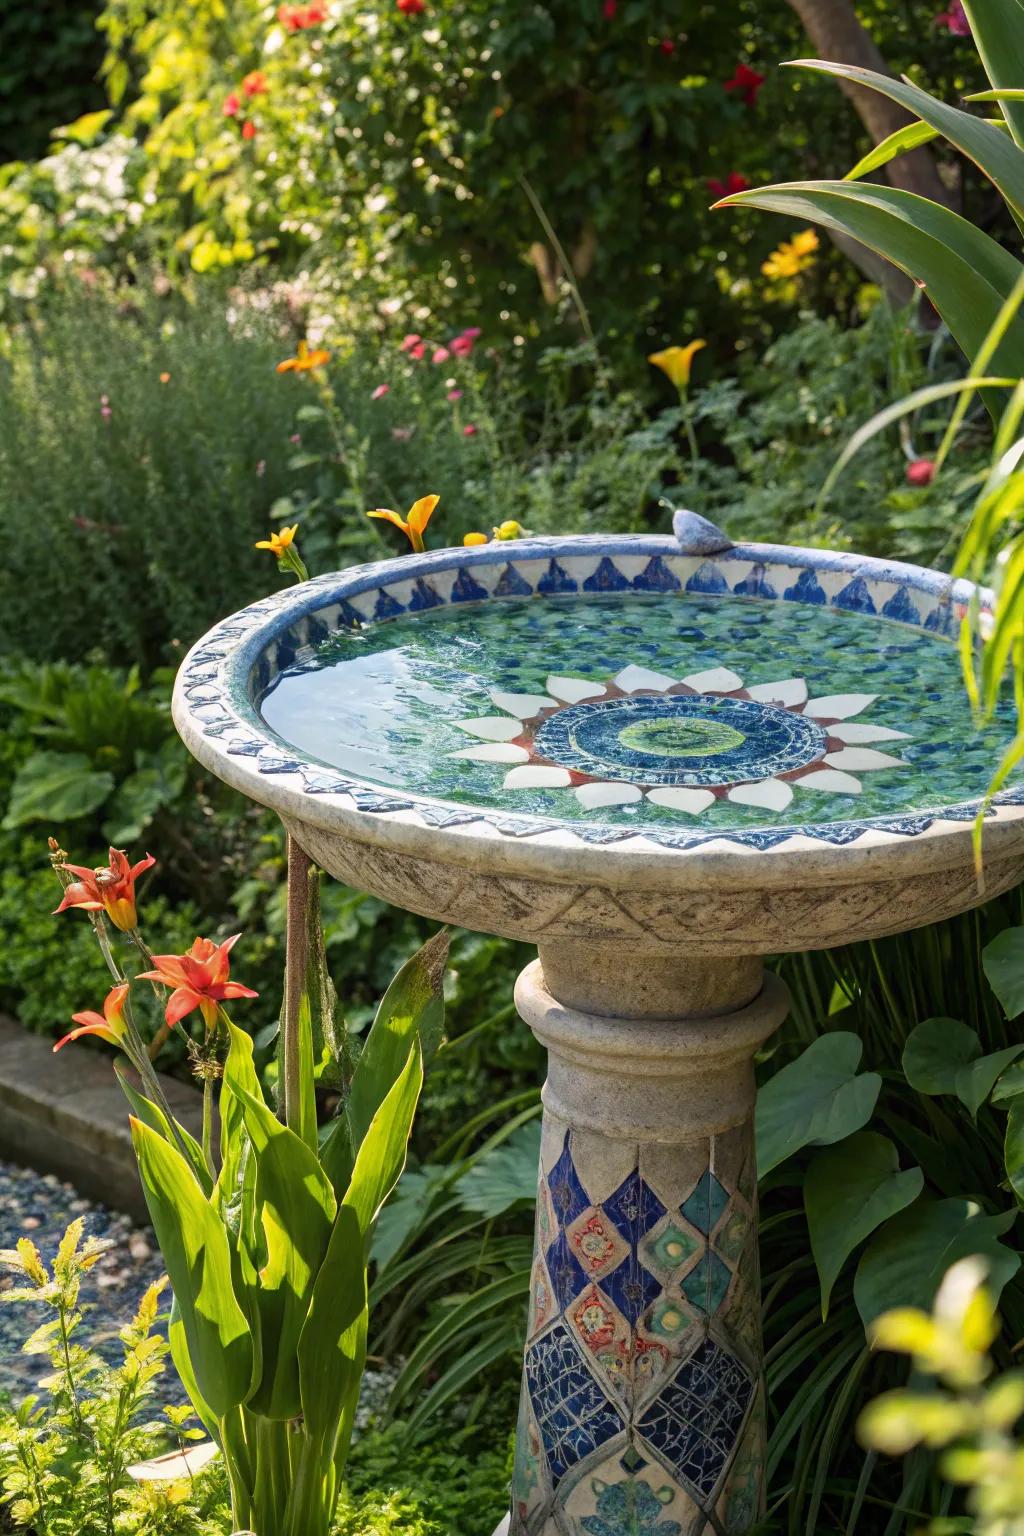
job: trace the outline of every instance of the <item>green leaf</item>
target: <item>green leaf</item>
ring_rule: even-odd
[[[900,189],[870,184],[825,181],[801,182],[740,192],[727,199],[728,205],[757,207],[805,222],[815,222],[848,235],[881,254],[921,284],[968,358],[976,356],[1021,273],[1020,263],[997,242],[958,215],[940,205]],[[992,361],[993,373],[1024,375],[1024,322],[1017,315]]]
[[[1024,152],[993,125],[970,113],[942,102],[908,81],[852,65],[820,60],[798,60],[792,65],[835,77],[888,97],[931,126],[977,165],[998,190],[1017,219],[1024,219]]]
[[[1024,1013],[1024,927],[1014,927],[1003,931],[985,947],[981,957],[985,975],[1008,1019],[1015,1019]]]
[[[22,765],[13,782],[7,813],[2,824],[5,829],[12,830],[33,821],[42,819],[57,825],[89,814],[102,805],[113,789],[115,781],[111,772],[93,770],[90,759],[85,754],[44,751],[32,755]]]
[[[922,1022],[911,1033],[907,1040],[902,1059],[903,1070],[911,1087],[927,1095],[953,1094],[957,1091],[957,1075],[963,1067],[978,1058],[982,1049],[975,1030],[951,1018],[936,1018]]]
[[[900,1171],[897,1147],[885,1136],[866,1130],[817,1155],[810,1164],[804,1182],[804,1199],[812,1250],[820,1279],[823,1321],[827,1317],[830,1297],[835,1282],[851,1252],[885,1221],[913,1202],[922,1191],[924,1179],[920,1167]]]
[[[219,1102],[221,1168],[216,1182],[214,1203],[231,1229],[237,1231],[239,1222],[240,1178],[243,1161],[250,1145],[245,1126],[244,1105],[238,1093],[239,1089],[259,1100],[264,1099],[253,1061],[253,1042],[248,1034],[228,1021],[229,1048],[223,1075]]]
[[[978,1110],[988,1099],[998,1078],[1007,1066],[1024,1052],[1024,1042],[984,1056],[962,1068],[957,1075],[956,1092],[971,1114],[976,1119]]]
[[[1017,1215],[1014,1210],[995,1216],[985,1215],[975,1203],[961,1199],[921,1200],[889,1220],[872,1238],[860,1262],[854,1284],[855,1301],[865,1328],[886,1310],[905,1306],[930,1311],[938,1287],[946,1271],[959,1259],[971,1255],[982,1255],[990,1263],[987,1284],[995,1299],[1020,1267],[1020,1258],[996,1240],[1011,1227]]]
[[[1024,1103],[1015,1099],[1011,1104],[1007,1120],[1004,1144],[1004,1163],[1011,1186],[1019,1203],[1024,1206]]]
[[[296,1351],[320,1268],[328,1248],[336,1211],[335,1195],[314,1152],[292,1131],[282,1124],[262,1101],[245,1090],[236,1079],[231,1086],[241,1105],[245,1126],[255,1157],[255,1222],[264,1250],[256,1264],[259,1270],[256,1303],[259,1312],[263,1365],[261,1378],[248,1403],[250,1410],[275,1420],[291,1419],[300,1412],[299,1368]]]
[[[1024,1063],[1018,1062],[1002,1074],[994,1088],[991,1097],[993,1104],[1002,1104],[1012,1100],[1024,1092]]]
[[[921,122],[913,122],[895,131],[870,150],[845,176],[843,180],[852,181],[859,180],[887,164],[900,155],[931,142],[939,136],[938,131],[929,124]]]
[[[173,1124],[181,1143],[176,1142],[170,1121],[160,1106],[155,1104],[138,1091],[130,1081],[121,1062],[115,1060],[114,1067],[115,1073],[126,1096],[133,1114],[180,1151],[183,1147],[188,1162],[204,1195],[208,1198],[212,1194],[213,1185],[201,1146],[178,1121]]]
[[[964,0],[964,8],[971,26],[973,37],[991,85],[996,88],[1017,88],[1024,80],[1024,7],[1016,0],[1002,0],[998,5],[989,0]],[[1011,100],[1000,102],[1003,114],[1018,145],[1024,144],[1024,108]]]
[[[760,1178],[807,1144],[830,1145],[860,1130],[871,1116],[882,1084],[878,1073],[856,1074],[864,1048],[858,1036],[849,1032],[834,1032],[818,1038],[798,1059],[773,1076],[759,1091],[756,1109],[757,1158]]]
[[[202,1192],[182,1155],[140,1119],[132,1118],[131,1129],[145,1197],[180,1314],[186,1353],[199,1397],[195,1405],[202,1417],[203,1410],[220,1420],[246,1398],[252,1373],[252,1348],[248,1323],[233,1290],[227,1232],[220,1218]]]
[[[399,1178],[406,1159],[408,1141],[423,1079],[423,1060],[419,1041],[414,1039],[406,1061],[362,1138],[348,1191],[339,1209],[326,1256],[315,1284],[308,1316],[297,1346],[305,1433],[319,1447],[319,1459],[343,1458],[351,1432],[365,1359],[367,1319],[367,1256],[375,1217]]]
[[[168,1339],[172,1360],[187,1394],[197,1415],[211,1437],[220,1443],[220,1427],[213,1411],[200,1392],[190,1358],[187,1338],[183,1322],[181,1309],[176,1298],[172,1296],[168,1325]]]
[[[520,1127],[508,1140],[492,1148],[455,1182],[455,1188],[465,1209],[494,1220],[518,1202],[532,1203],[536,1200],[541,1130],[540,1119],[534,1119]]]

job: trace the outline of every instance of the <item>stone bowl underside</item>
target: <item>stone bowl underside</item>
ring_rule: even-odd
[[[192,753],[223,780],[275,811],[311,856],[336,878],[430,917],[545,945],[557,942],[727,955],[818,948],[907,929],[954,914],[1013,886],[1024,876],[1024,785],[1010,785],[985,812],[983,885],[976,876],[971,833],[988,777],[970,797],[930,801],[926,787],[908,807],[900,773],[954,758],[954,744],[872,724],[872,693],[823,693],[818,676],[801,690],[790,669],[755,685],[730,668],[727,634],[730,615],[784,623],[788,613],[819,627],[825,619],[883,626],[889,651],[917,654],[924,636],[950,653],[973,588],[920,568],[841,554],[765,545],[732,546],[713,554],[686,553],[674,538],[591,536],[527,540],[388,560],[321,577],[257,603],[212,629],[186,656],[175,687],[174,719]],[[495,613],[528,628],[543,604],[569,616],[602,601],[603,648],[616,669],[566,665],[524,694],[495,688],[488,709],[452,723],[464,734],[445,744],[456,792],[425,793],[412,766],[402,782],[345,769],[274,730],[261,712],[270,689],[307,670],[324,645],[346,646],[350,636],[379,649],[420,621],[472,630]],[[671,627],[690,614],[688,599],[719,626],[711,666],[672,666]],[[665,617],[665,634],[636,657],[616,605],[628,598]],[[763,779],[743,763],[748,719],[766,767]],[[871,812],[858,816],[855,794],[871,772]],[[949,713],[966,708],[953,672],[948,673]],[[945,711],[945,694],[932,693],[931,718]],[[900,785],[889,813],[880,785]],[[477,800],[461,784],[462,762],[469,785],[486,787]],[[642,664],[653,650],[661,656],[661,671]]]

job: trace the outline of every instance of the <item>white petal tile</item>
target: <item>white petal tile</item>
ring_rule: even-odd
[[[854,771],[868,771],[907,765],[904,761],[889,754],[866,747],[844,747],[842,750],[827,754],[824,760],[833,768]]]
[[[714,803],[716,797],[711,791],[698,788],[670,787],[647,791],[647,798],[653,803],[667,808],[681,810],[694,815],[699,815]]]
[[[516,719],[510,719],[507,715],[463,720],[454,722],[458,728],[481,739],[491,741],[511,741],[522,733],[522,722]]]
[[[842,694],[816,698],[809,701],[804,708],[804,714],[813,718],[843,720],[860,713],[874,703],[878,696],[866,694]]]
[[[497,707],[522,720],[531,719],[543,710],[557,708],[557,701],[547,696],[514,693],[492,690],[491,699]]]
[[[603,696],[606,692],[606,685],[576,678],[551,675],[546,682],[547,692],[556,699],[565,703],[575,703],[584,700]]]
[[[786,810],[793,798],[793,792],[789,783],[774,778],[755,783],[736,786],[728,792],[727,798],[736,803],[776,811]]]
[[[873,742],[909,739],[908,733],[881,726],[855,722],[842,722],[829,727],[829,735],[848,745],[862,744]]]
[[[528,762],[530,755],[527,749],[508,743],[499,743],[495,742],[454,752],[447,754],[449,758],[485,762],[518,764]]]
[[[643,799],[643,790],[632,785],[610,782],[596,782],[578,786],[575,791],[578,800],[586,809],[633,803]]]
[[[828,793],[859,794],[862,787],[859,780],[847,773],[830,768],[815,770],[794,781],[795,785],[803,789],[811,789]]]
[[[726,668],[713,668],[688,676],[681,681],[698,692],[731,693],[743,687],[743,679],[734,672]]]
[[[561,768],[533,765],[513,768],[505,777],[504,788],[508,789],[525,788],[562,788],[570,785],[571,779],[569,772]]]
[[[794,707],[804,703],[808,696],[808,688],[804,679],[794,678],[771,683],[748,686],[747,691],[752,699],[762,702],[779,704],[788,707]]]
[[[629,665],[617,674],[613,681],[623,692],[630,693],[640,690],[653,690],[662,692],[674,685],[676,679],[637,665]]]

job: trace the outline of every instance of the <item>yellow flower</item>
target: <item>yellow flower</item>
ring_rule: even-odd
[[[300,340],[297,347],[296,356],[283,360],[275,366],[278,373],[311,371],[322,366],[328,362],[331,355],[329,351],[322,349],[310,350],[308,344],[305,340]]]
[[[697,339],[684,346],[673,346],[649,355],[648,361],[663,372],[677,389],[682,390],[689,385],[694,355],[708,344],[704,339]]]
[[[484,545],[489,541],[486,535],[480,532],[470,532],[465,535],[463,541],[463,546],[470,547]]]
[[[417,500],[410,510],[406,520],[391,509],[375,509],[367,512],[367,517],[389,521],[403,531],[407,536],[414,552],[423,552],[424,548],[423,534],[440,499],[439,495],[428,495]]]
[[[774,281],[788,280],[796,277],[813,264],[814,256],[820,245],[819,238],[813,229],[807,229],[795,235],[791,241],[781,243],[762,265],[761,270],[763,275]]]
[[[503,541],[515,540],[528,535],[528,530],[526,530],[516,520],[508,520],[493,528],[493,535],[496,540]]]
[[[280,533],[275,532],[271,533],[269,539],[257,542],[254,547],[258,549],[266,549],[273,553],[276,558],[281,559],[294,542],[299,525],[297,524],[282,529]]]

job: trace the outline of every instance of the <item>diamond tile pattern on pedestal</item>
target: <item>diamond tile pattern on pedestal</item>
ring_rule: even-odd
[[[594,1378],[573,1338],[563,1324],[558,1323],[545,1335],[529,1346],[526,1353],[526,1382],[554,1486],[558,1485],[568,1472],[582,1460],[625,1429],[625,1423]]]
[[[682,1207],[682,1212],[691,1224],[706,1235],[714,1228],[728,1204],[729,1193],[709,1169],[704,1174]]]
[[[731,1456],[753,1392],[753,1380],[745,1367],[735,1357],[711,1339],[705,1340],[637,1422],[637,1430],[703,1503],[713,1494]]]

